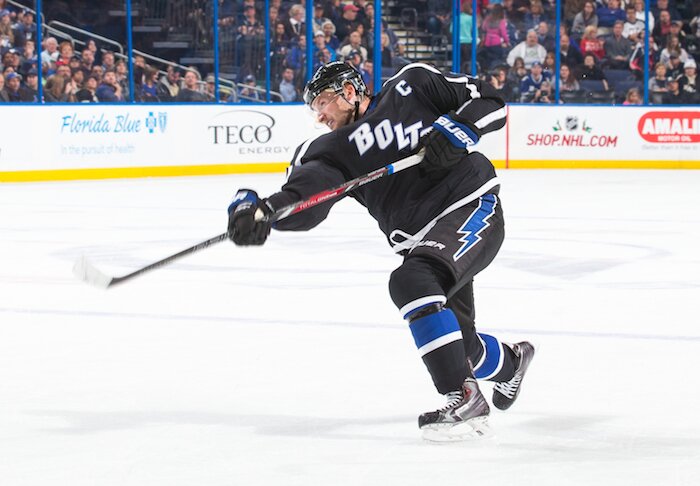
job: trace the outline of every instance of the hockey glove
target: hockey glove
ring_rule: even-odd
[[[429,171],[448,168],[459,163],[466,156],[468,147],[476,144],[479,139],[476,127],[453,111],[448,114],[441,115],[432,125],[433,129],[426,137],[423,144],[426,150],[422,165]]]
[[[255,191],[246,189],[240,189],[235,196],[228,208],[229,217],[228,224],[228,231],[229,237],[236,245],[263,245],[270,233],[272,223],[269,221],[269,217],[273,212],[264,199],[260,199]]]

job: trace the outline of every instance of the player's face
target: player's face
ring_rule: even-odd
[[[311,108],[315,114],[318,122],[327,125],[331,130],[335,130],[349,124],[352,120],[354,109],[354,100],[355,94],[351,87],[348,91],[348,85],[346,85],[346,92],[342,94],[326,91],[318,95],[311,105]],[[352,99],[348,97],[349,90],[353,92],[350,95]]]

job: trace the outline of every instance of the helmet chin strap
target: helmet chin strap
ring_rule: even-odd
[[[356,100],[354,105],[355,105],[354,111],[353,122],[358,120],[359,118],[359,114],[360,102],[357,100]]]

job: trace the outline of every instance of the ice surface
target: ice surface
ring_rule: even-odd
[[[478,327],[508,340],[531,339],[539,348],[518,402],[510,411],[491,415],[495,438],[463,444],[435,445],[420,440],[416,415],[441,405],[406,328],[388,296],[387,279],[401,259],[393,255],[369,215],[351,200],[338,203],[325,223],[311,233],[275,234],[264,248],[237,248],[225,242],[107,291],[91,287],[72,276],[72,265],[83,254],[107,274],[122,275],[224,231],[228,201],[238,187],[254,187],[264,195],[279,187],[282,175],[269,175],[2,185],[0,189],[0,484],[6,486],[423,485],[696,485],[700,476],[700,393],[697,379],[700,357],[700,171],[501,171],[508,237],[498,258],[476,281]]]

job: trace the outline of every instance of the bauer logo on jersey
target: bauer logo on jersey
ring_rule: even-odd
[[[420,120],[408,126],[404,127],[402,123],[398,123],[392,126],[390,120],[384,119],[373,128],[367,122],[363,123],[348,136],[348,141],[354,141],[357,147],[359,154],[362,155],[376,144],[382,150],[386,149],[395,141],[399,150],[409,147],[414,150],[419,143],[420,133],[424,123]]]
[[[455,262],[465,254],[478,243],[481,239],[480,233],[490,226],[489,219],[494,215],[497,202],[497,197],[493,194],[487,194],[479,198],[479,205],[471,214],[457,232],[462,235],[458,240],[464,243],[452,257]]]

